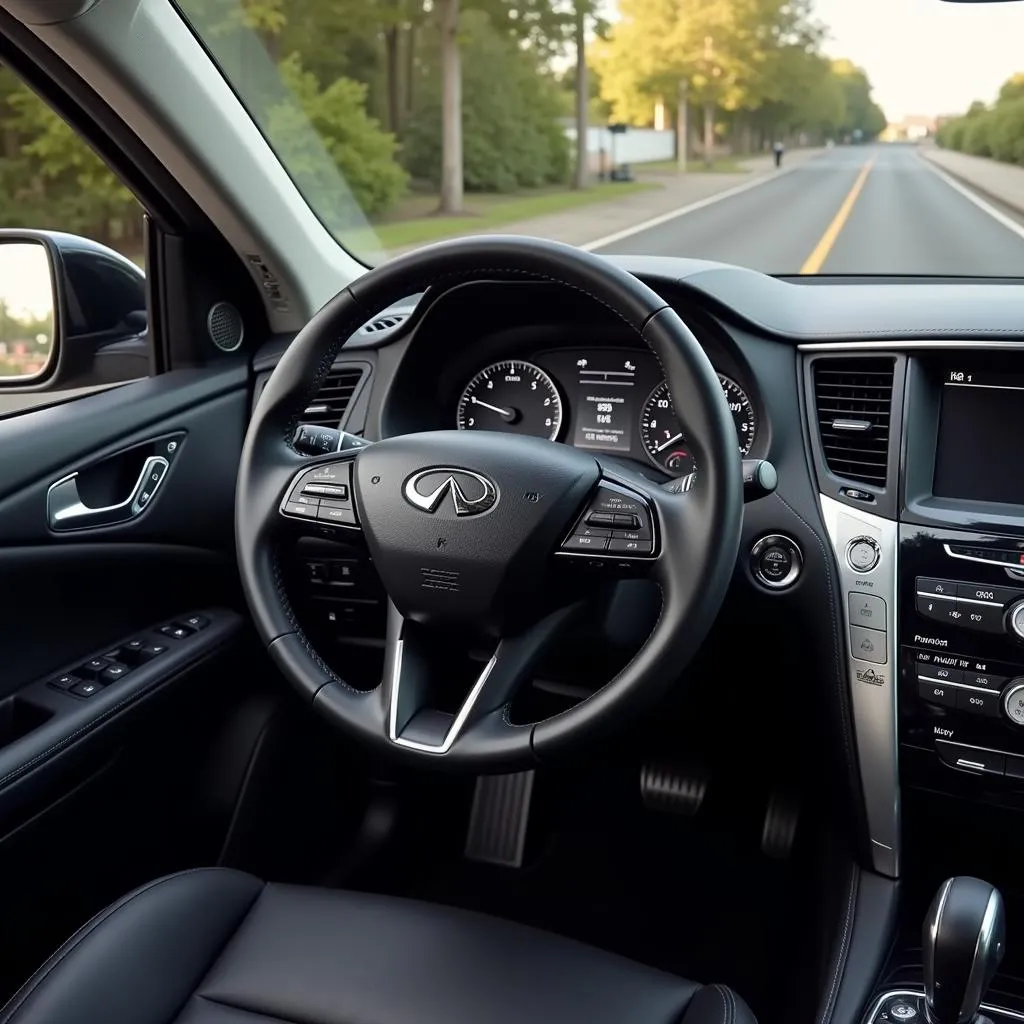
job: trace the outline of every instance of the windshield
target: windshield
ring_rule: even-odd
[[[547,237],[601,252],[700,257],[776,274],[1024,275],[1024,3],[971,4],[921,0],[303,0],[178,0],[180,6],[316,214],[350,252],[369,265],[430,241],[494,230]]]

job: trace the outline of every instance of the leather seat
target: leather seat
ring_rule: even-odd
[[[704,987],[566,939],[482,915],[424,903],[367,894],[264,883],[247,874],[224,869],[203,869],[170,876],[136,890],[88,922],[32,977],[0,1014],[1,1024],[269,1024],[610,1024],[755,1024],[750,1011],[727,987]]]

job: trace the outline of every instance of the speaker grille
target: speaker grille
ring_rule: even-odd
[[[244,334],[244,325],[239,311],[230,303],[223,301],[219,301],[210,308],[207,322],[210,339],[217,348],[225,352],[232,352],[238,349],[242,342]]]

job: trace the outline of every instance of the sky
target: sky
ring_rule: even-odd
[[[1002,83],[1016,71],[1024,71],[1024,2],[956,3],[939,0],[815,0],[816,15],[831,31],[824,49],[832,57],[847,57],[865,69],[873,86],[873,97],[883,108],[890,122],[909,114],[933,115],[963,112],[975,98],[991,103]]]

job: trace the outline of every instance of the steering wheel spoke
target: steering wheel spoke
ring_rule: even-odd
[[[575,612],[575,605],[557,610],[516,635],[500,638],[488,660],[476,671],[464,697],[456,703],[453,693],[451,646],[430,629],[403,617],[395,606],[389,602],[384,673],[387,739],[394,745],[413,751],[440,756],[457,756],[481,746],[502,746],[501,735],[509,748],[529,742],[528,731],[510,724],[507,709],[516,693],[529,680],[541,657]],[[441,711],[436,705],[440,700],[456,710]]]

